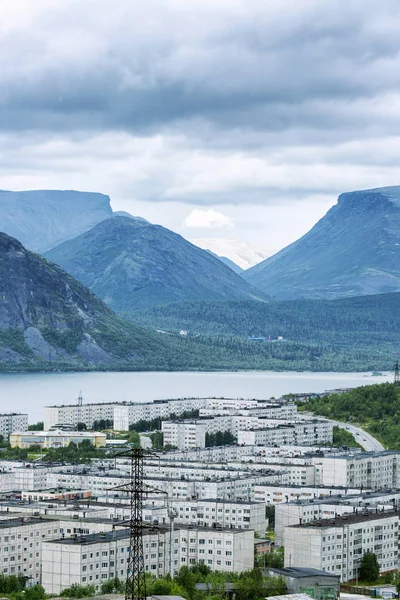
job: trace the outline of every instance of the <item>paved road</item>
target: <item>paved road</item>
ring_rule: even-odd
[[[340,428],[348,430],[350,433],[354,434],[354,437],[359,444],[367,451],[381,451],[385,449],[383,445],[370,434],[366,432],[361,428],[350,424],[334,421],[330,421],[335,425],[339,426]]]

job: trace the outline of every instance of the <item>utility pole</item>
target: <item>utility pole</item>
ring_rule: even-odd
[[[177,510],[168,504],[168,514],[170,521],[170,561],[169,568],[171,579],[175,578],[174,577],[174,521],[178,514]]]
[[[400,386],[400,376],[399,365],[399,361],[397,360],[395,364],[394,377],[394,383],[396,386]]]
[[[112,489],[128,492],[130,496],[130,519],[123,524],[130,529],[130,550],[128,562],[128,573],[126,585],[125,600],[146,600],[146,584],[143,545],[143,532],[146,526],[143,522],[142,515],[143,500],[147,494],[152,492],[165,493],[161,490],[154,489],[144,483],[144,460],[145,452],[143,448],[132,448],[128,451],[122,453],[117,456],[126,456],[130,458],[130,481],[126,484]]]

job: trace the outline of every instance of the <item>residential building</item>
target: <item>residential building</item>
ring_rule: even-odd
[[[28,414],[12,413],[4,413],[0,415],[0,435],[5,439],[3,440],[8,440],[11,433],[15,431],[28,431]]]
[[[354,580],[358,575],[362,557],[368,551],[376,555],[380,568],[381,573],[397,570],[399,565],[398,554],[398,536],[399,514],[394,511],[382,513],[374,511],[370,513],[356,513],[335,518],[286,527],[284,532],[285,566],[309,567],[323,570],[340,576],[342,581]]]
[[[55,430],[53,431],[31,431],[25,432],[19,431],[15,432],[10,435],[10,443],[11,447],[28,448],[32,446],[39,446],[43,448],[56,448],[68,446],[72,442],[79,444],[84,440],[90,441],[94,446],[99,447],[106,445],[106,434],[98,432],[76,431],[67,431]]]
[[[42,583],[48,594],[60,594],[62,590],[74,584],[87,585],[93,584],[97,592],[104,581],[117,576],[122,580],[126,579],[129,559],[129,530],[116,530],[107,532],[61,539],[43,543]],[[200,562],[205,564],[214,570],[240,572],[254,567],[254,555],[253,551],[254,537],[253,531],[226,529],[191,528],[177,525],[175,529],[173,555],[175,573],[184,565],[189,566]],[[143,542],[145,571],[157,576],[165,575],[170,569],[170,528],[159,526],[145,530]]]
[[[316,482],[325,485],[356,486],[355,487],[363,486],[370,489],[393,489],[400,486],[400,452],[388,451],[383,451],[379,452],[369,452],[357,454],[349,453],[332,456],[315,457],[313,461],[316,468]]]
[[[7,575],[22,575],[26,577],[29,585],[41,583],[42,551],[42,545],[44,541],[53,539],[59,537],[60,533],[59,525],[58,521],[33,517],[23,517],[21,518],[9,518],[6,520],[0,520],[0,573]]]
[[[310,445],[328,442],[332,442],[333,436],[333,425],[328,421],[313,419],[307,421],[295,422],[289,425],[278,425],[274,427],[269,427],[265,429],[256,429],[247,431],[239,431],[238,436],[238,445],[263,446],[274,445],[280,446],[285,445]]]

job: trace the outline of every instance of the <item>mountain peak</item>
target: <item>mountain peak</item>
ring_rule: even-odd
[[[99,222],[112,216],[112,212],[109,196],[99,193],[70,190],[43,190],[21,191],[4,191],[0,192],[0,230],[5,232],[21,241],[23,245],[31,250],[43,252],[91,228]]]
[[[239,300],[250,299],[265,300],[264,295],[256,291],[240,277],[218,259],[190,243],[181,236],[159,225],[154,225],[146,221],[123,216],[118,216],[104,221],[72,240],[67,241],[46,253],[46,257],[58,264],[87,286],[116,311],[130,311],[141,308],[185,300]]]
[[[336,298],[349,296],[384,293],[400,291],[400,186],[394,186],[344,193],[340,195],[338,201],[316,225],[304,236],[275,255],[244,273],[243,276],[248,282],[277,299],[318,298]]]

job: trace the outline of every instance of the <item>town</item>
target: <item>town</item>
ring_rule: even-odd
[[[138,403],[84,403],[81,395],[76,404],[44,407],[43,423],[31,426],[27,414],[9,413],[0,415],[0,435],[10,443],[0,456],[0,563],[3,576],[23,576],[27,590],[39,583],[49,595],[61,595],[72,589],[89,589],[96,594],[104,593],[110,581],[123,581],[132,576],[131,554],[132,550],[133,454],[140,462],[139,501],[140,526],[134,539],[143,549],[143,574],[149,578],[176,577],[183,567],[193,569],[200,565],[209,572],[239,574],[260,566],[264,575],[277,580],[288,594],[304,591],[316,599],[338,597],[340,585],[358,579],[364,555],[375,554],[381,574],[397,572],[400,486],[398,467],[400,452],[369,448],[370,441],[361,430],[355,433],[365,448],[334,446],[334,422],[302,410],[312,393],[267,400],[235,398],[187,398]],[[67,452],[74,447],[80,458],[69,460]]]

